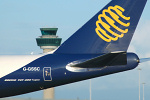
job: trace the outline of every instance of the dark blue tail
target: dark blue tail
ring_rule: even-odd
[[[67,40],[54,52],[57,53],[76,54],[91,54],[108,53],[116,51],[127,51],[129,45],[137,25],[143,10],[147,1],[148,0],[113,0],[108,4],[92,18],[84,25],[77,31]]]

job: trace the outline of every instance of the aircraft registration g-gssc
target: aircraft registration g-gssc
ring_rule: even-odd
[[[78,30],[68,39],[56,50],[52,53],[43,54],[39,55],[5,56],[0,56],[0,97],[8,97],[40,90],[52,87],[54,87],[70,83],[88,79],[106,75],[120,72],[130,70],[136,68],[141,61],[135,53],[127,53],[127,50],[140,18],[144,8],[147,0],[113,0],[109,3]]]

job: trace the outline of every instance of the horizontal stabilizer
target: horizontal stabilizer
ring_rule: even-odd
[[[73,67],[88,68],[95,68],[107,66],[123,65],[125,65],[127,64],[127,59],[126,52],[115,52],[111,53],[105,54],[104,55],[94,58],[78,64],[72,65],[70,66]]]
[[[150,58],[142,58],[140,59],[140,63],[141,63],[145,62],[150,61]]]

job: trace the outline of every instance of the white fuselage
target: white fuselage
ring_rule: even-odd
[[[13,72],[26,65],[38,58],[44,55],[41,55],[43,54],[39,55],[4,55],[0,56],[0,78],[1,78]]]

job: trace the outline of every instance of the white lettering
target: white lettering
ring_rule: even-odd
[[[40,71],[40,67],[23,67],[23,71]]]
[[[16,79],[6,79],[3,81],[16,81]]]

